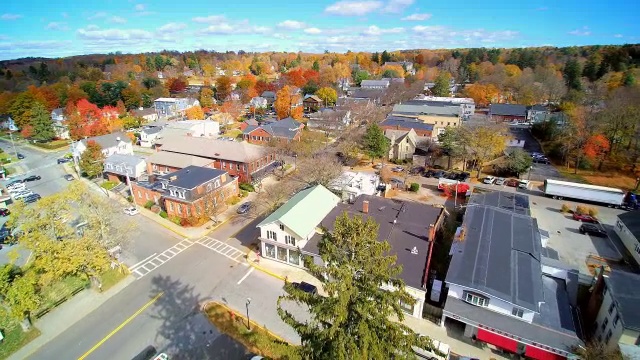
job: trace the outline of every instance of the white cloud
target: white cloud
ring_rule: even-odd
[[[65,31],[70,30],[69,29],[68,25],[64,22],[51,22],[45,26],[45,30],[50,30]]]
[[[432,14],[424,13],[415,13],[401,19],[401,20],[408,21],[422,21],[430,19],[432,16]]]
[[[182,23],[170,22],[158,28],[158,32],[165,33],[172,33],[177,32],[186,28],[186,24]]]
[[[140,12],[145,11],[145,5],[143,4],[137,4],[136,6],[135,4],[135,8],[134,6],[135,11]]]
[[[98,12],[88,17],[88,20],[93,20],[107,17],[109,15],[105,12]]]
[[[87,26],[86,25],[85,30],[96,30],[100,28],[100,27],[94,24],[91,24]]]
[[[296,30],[303,29],[307,27],[307,25],[303,22],[292,20],[286,20],[282,22],[281,22],[276,26],[283,29]]]
[[[400,13],[402,12],[408,7],[414,3],[414,0],[389,0],[382,10],[383,12],[388,13]]]
[[[333,4],[325,8],[325,12],[329,14],[345,16],[362,16],[379,9],[384,5],[381,1],[374,1],[370,0],[364,1],[348,1],[340,1]]]
[[[208,15],[210,16],[202,17],[195,17],[191,20],[198,23],[216,23],[226,21],[225,16],[223,15]]]
[[[323,31],[318,28],[312,27],[304,30],[304,32],[308,34],[315,35],[322,33],[322,32]]]
[[[372,25],[362,32],[362,35],[375,36],[377,36],[387,34],[396,34],[400,33],[404,31],[404,28],[399,27],[386,29],[382,29],[374,25]]]
[[[482,29],[457,30],[442,26],[427,26],[419,25],[411,28],[420,42],[428,41],[437,47],[445,47],[468,46],[471,44],[479,42],[484,43],[497,43],[516,38],[520,33],[508,30],[500,31],[489,31]]]
[[[621,34],[615,34],[614,37],[617,38],[621,38],[624,36]]]
[[[266,27],[250,25],[247,19],[236,23],[232,23],[226,20],[217,24],[214,24],[200,30],[199,33],[203,35],[223,35],[246,34],[264,34],[270,31],[270,28]]]
[[[117,16],[112,16],[109,20],[109,22],[114,23],[123,24],[127,22],[127,20],[125,18]]]
[[[588,26],[583,26],[583,27],[569,32],[570,35],[579,36],[587,36],[591,35],[591,31],[590,31]]]
[[[118,29],[106,29],[102,30],[85,28],[86,29],[79,29],[77,33],[79,37],[86,40],[99,41],[138,41],[153,39],[153,34],[147,30],[133,29],[124,30]]]
[[[23,15],[15,14],[6,13],[0,16],[1,21],[2,20],[16,20],[23,17],[21,16]]]

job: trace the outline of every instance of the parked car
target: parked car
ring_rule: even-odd
[[[70,174],[66,174],[65,176],[64,174],[64,179],[68,181],[74,181],[75,179],[75,177],[74,176]]]
[[[446,172],[442,170],[440,170],[436,171],[433,175],[433,177],[438,179],[442,177],[445,177],[447,173]]]
[[[458,173],[457,173],[452,172],[447,174],[446,173],[445,178],[452,180],[457,180],[458,178]]]
[[[404,168],[400,166],[396,166],[391,169],[393,173],[394,172],[403,172],[404,170]]]
[[[579,227],[579,231],[581,234],[585,234],[597,236],[602,237],[606,237],[607,235],[606,231],[598,224],[586,223],[584,224],[583,224]]]
[[[524,189],[528,189],[528,188],[530,181],[528,180],[520,180],[518,184],[518,188]]]
[[[518,187],[519,183],[519,181],[520,180],[511,178],[511,179],[506,180],[505,185],[511,187]]]
[[[25,190],[26,186],[26,185],[22,183],[17,183],[19,184],[15,184],[9,187],[7,187],[7,191],[10,193],[16,193]]]
[[[252,202],[250,201],[243,203],[239,208],[238,206],[237,213],[240,214],[244,214],[248,212],[252,206]]]
[[[40,200],[41,198],[41,196],[39,194],[35,193],[33,194],[32,194],[23,198],[22,200],[26,203],[28,204],[36,202]]]
[[[20,159],[24,159],[25,157],[23,154],[19,153],[17,153],[17,158]]]
[[[457,175],[457,180],[462,181],[460,182],[465,182],[469,180],[470,176],[470,174],[466,172],[462,172],[458,174]]]
[[[493,184],[495,182],[496,178],[492,176],[486,176],[488,177],[484,178],[483,183],[486,184]]]
[[[0,211],[0,216],[5,217],[10,215],[10,210],[6,208],[1,208]]]
[[[72,159],[70,158],[58,158],[57,160],[57,164],[62,164],[72,161]]]
[[[28,190],[26,191],[24,191],[13,196],[14,200],[17,200],[22,199],[26,197],[34,194],[32,191]]]
[[[429,177],[433,177],[435,175],[436,171],[437,170],[428,170],[424,172],[423,176],[429,178]]]
[[[23,182],[23,180],[21,179],[17,179],[12,181],[6,185],[7,188],[11,187],[17,184],[22,184]]]
[[[131,216],[137,215],[139,212],[137,208],[133,206],[131,207],[130,207],[123,209],[123,212],[128,215]]]
[[[542,156],[540,157],[534,157],[533,159],[533,163],[550,164],[550,160],[546,157]]]
[[[416,166],[412,168],[411,168],[409,172],[410,174],[414,175],[418,175],[424,173],[425,170],[423,166]]]
[[[305,292],[312,294],[317,294],[318,291],[316,286],[312,285],[303,281],[301,282],[294,282],[293,281],[292,286]]]
[[[2,243],[6,243],[11,237],[11,229],[6,226],[6,224],[3,224],[1,228],[0,226],[0,244]]]
[[[24,182],[30,182],[34,181],[41,180],[41,177],[37,175],[32,175],[23,179]]]
[[[495,185],[504,185],[504,184],[506,180],[507,179],[503,178],[500,177],[495,179]]]
[[[379,163],[373,166],[374,169],[378,169],[378,170],[382,168],[383,164],[381,163]]]
[[[582,222],[593,223],[599,223],[599,221],[594,217],[587,214],[579,214],[575,212],[574,212],[572,217],[573,217],[574,220]]]

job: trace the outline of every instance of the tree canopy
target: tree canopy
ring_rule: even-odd
[[[385,136],[383,130],[375,123],[368,126],[363,139],[364,143],[364,148],[367,153],[372,159],[376,158],[387,157],[389,152],[390,146],[390,140]]]

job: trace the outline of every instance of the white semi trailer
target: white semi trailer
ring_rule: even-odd
[[[544,183],[544,191],[545,195],[558,199],[565,199],[563,198],[600,203],[612,206],[620,207],[625,205],[629,197],[625,191],[619,189],[585,184],[547,179]]]

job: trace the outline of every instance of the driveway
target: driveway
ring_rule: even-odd
[[[542,181],[549,179],[563,180],[562,175],[558,172],[556,168],[551,165],[545,164],[536,164],[534,163],[530,173],[522,174],[520,178],[536,181]],[[509,131],[514,138],[520,140],[524,140],[524,150],[530,153],[536,152],[538,153],[542,153],[542,149],[539,143],[532,135],[528,127],[524,126],[510,126]]]

